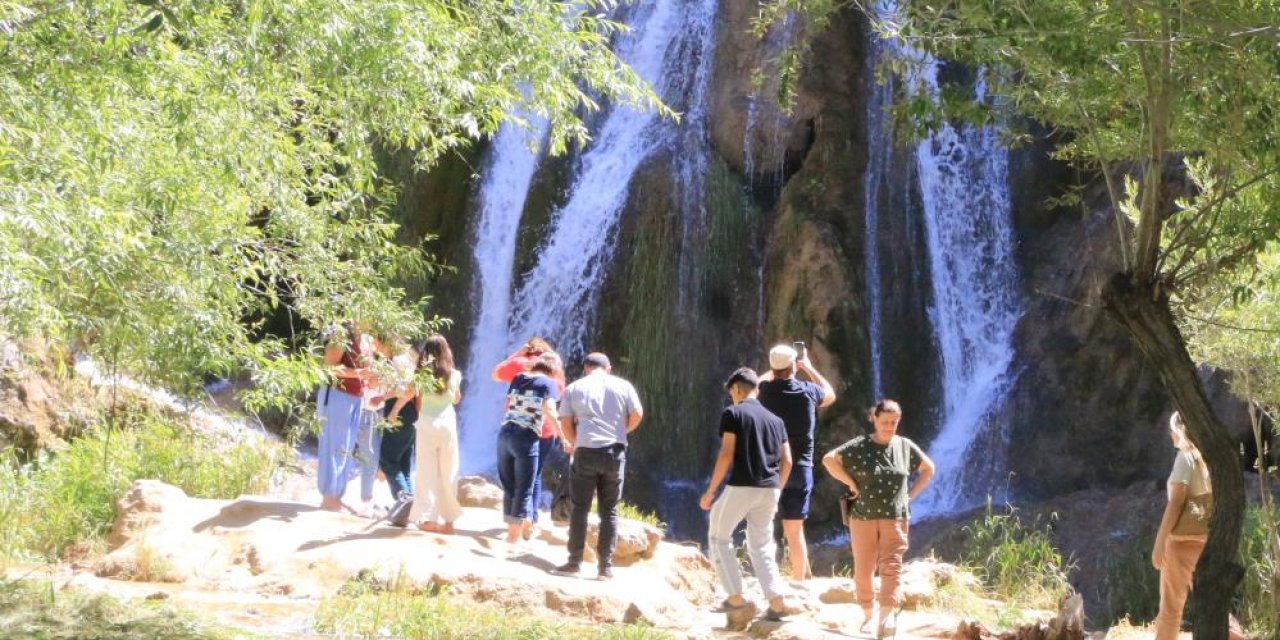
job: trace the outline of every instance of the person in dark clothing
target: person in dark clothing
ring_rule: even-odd
[[[770,350],[769,357],[770,371],[761,376],[758,400],[768,410],[782,419],[785,425],[795,467],[782,491],[778,508],[787,545],[793,581],[802,581],[810,576],[807,547],[803,525],[809,513],[810,501],[814,486],[813,463],[817,409],[829,406],[837,400],[834,388],[812,365],[807,353],[801,354],[789,345],[779,345]],[[797,372],[804,373],[812,382],[796,379]]]

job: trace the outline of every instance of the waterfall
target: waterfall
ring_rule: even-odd
[[[478,301],[478,311],[471,335],[468,363],[465,368],[463,396],[465,400],[460,409],[460,422],[466,425],[494,424],[501,419],[505,388],[490,381],[490,371],[516,346],[509,343],[507,332],[517,234],[531,182],[541,155],[532,150],[530,141],[539,142],[545,137],[548,126],[545,121],[536,121],[532,132],[527,132],[510,123],[504,124],[494,139],[482,172],[484,177],[479,188],[477,222],[474,241],[475,285]],[[492,443],[484,450],[478,441],[473,441],[474,448],[463,448],[461,457],[468,472],[486,469],[493,460]]]
[[[628,197],[631,179],[644,162],[660,149],[672,149],[695,136],[705,137],[705,93],[714,41],[716,0],[660,0],[630,6],[629,31],[619,36],[614,50],[671,105],[684,113],[681,124],[661,119],[657,114],[621,106],[611,107],[594,132],[592,142],[577,155],[566,202],[551,214],[549,236],[535,251],[535,263],[513,295],[511,289],[516,233],[524,199],[536,159],[492,164],[482,186],[482,199],[487,203],[490,183],[502,182],[491,189],[495,197],[512,196],[511,205],[484,206],[477,234],[475,261],[489,276],[478,277],[479,319],[473,332],[468,392],[464,395],[461,430],[463,459],[471,472],[492,468],[494,438],[499,426],[503,388],[489,381],[489,370],[513,347],[534,334],[546,337],[570,362],[587,350],[602,286],[616,247],[619,218]],[[685,158],[679,170],[682,182],[690,175],[706,172],[699,159]],[[684,193],[701,190],[682,184]],[[681,220],[687,231],[695,221]],[[495,158],[504,151],[496,147]]]
[[[945,125],[919,143],[914,150],[933,298],[929,313],[941,367],[941,427],[928,449],[938,468],[937,483],[920,497],[915,509],[917,515],[942,514],[979,503],[997,489],[1004,467],[1004,432],[993,416],[1009,386],[1009,366],[1013,358],[1012,335],[1021,307],[1013,249],[1008,178],[1008,157],[993,128]],[[868,188],[868,293],[873,305],[869,326],[872,333],[873,367],[877,381],[880,370],[878,336],[881,320],[876,307],[882,286],[874,235],[877,192]],[[880,45],[878,53],[913,59],[916,74],[906,80],[914,86],[939,95],[939,61],[892,40]],[[885,148],[892,144],[881,108],[869,126],[880,127],[879,139],[873,138],[867,180],[881,179],[870,172],[887,167]],[[977,84],[975,100],[986,100],[982,83]],[[880,87],[870,103],[883,100]]]
[[[870,380],[873,400],[884,396],[881,328],[883,311],[879,240],[881,194],[894,187],[888,182],[894,151],[893,136],[888,111],[893,101],[893,86],[889,81],[877,82],[876,71],[880,63],[884,47],[879,36],[872,32],[867,57],[867,164],[864,175],[865,234],[864,239],[866,282],[868,339],[870,355]]]

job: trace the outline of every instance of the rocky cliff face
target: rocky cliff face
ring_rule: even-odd
[[[653,155],[632,181],[591,342],[614,356],[616,372],[633,380],[646,401],[648,418],[633,442],[627,498],[654,510],[690,537],[701,536],[697,508],[685,508],[700,492],[716,449],[715,416],[725,401],[719,382],[737,364],[763,366],[765,351],[774,342],[806,341],[817,365],[831,379],[842,399],[822,414],[818,446],[824,450],[864,430],[864,411],[872,398],[865,263],[868,69],[868,24],[856,10],[843,13],[816,39],[792,111],[777,106],[777,52],[805,29],[803,24],[778,24],[761,39],[749,34],[754,3],[722,2],[704,149],[676,148]],[[1014,384],[995,418],[1008,426],[986,443],[1007,453],[1013,500],[1037,499],[1091,487],[1117,487],[1163,475],[1167,461],[1156,426],[1170,408],[1153,374],[1120,327],[1108,319],[1096,299],[1103,276],[1117,267],[1115,232],[1110,215],[1053,210],[1044,201],[1080,178],[1047,158],[1045,142],[1013,153],[1009,164],[1018,262],[1027,309],[1015,332]],[[908,408],[904,433],[926,444],[938,428],[939,366],[928,313],[932,304],[912,151],[904,147],[891,153],[883,181],[897,187],[881,199],[877,249],[881,257],[883,390]],[[405,193],[398,212],[414,233],[437,232],[436,252],[457,268],[429,284],[437,311],[456,320],[449,334],[464,362],[471,310],[474,177],[483,165],[482,148],[414,178],[404,173]],[[521,225],[518,271],[526,270],[573,170],[572,157],[542,164]],[[677,166],[687,153],[706,153],[697,218],[691,218]],[[834,504],[835,483],[820,478],[817,505]],[[829,509],[818,508],[814,528],[836,527]]]

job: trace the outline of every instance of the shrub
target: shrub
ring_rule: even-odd
[[[395,637],[410,640],[445,638],[500,640],[530,640],[553,639],[586,640],[658,640],[671,638],[667,633],[642,625],[612,625],[580,626],[529,616],[519,616],[492,604],[454,602],[449,596],[396,579],[381,581],[364,575],[349,581],[337,596],[324,600],[317,609],[314,625],[315,632],[349,638]]]
[[[1122,621],[1129,625],[1147,623],[1154,619],[1158,612],[1159,596],[1159,575],[1151,565],[1151,551],[1154,543],[1155,529],[1151,528],[1144,533],[1131,537],[1127,545],[1108,559],[1102,587],[1106,597],[1105,622],[1109,625],[1118,624]]]
[[[231,632],[205,623],[195,618],[163,606],[140,606],[123,603],[105,595],[75,593],[64,591],[56,592],[46,583],[15,581],[0,581],[0,639],[37,638],[91,638],[103,640],[219,640],[244,637],[244,634]]]
[[[193,497],[228,499],[266,489],[273,472],[285,459],[286,448],[265,443],[221,445],[208,436],[191,430],[155,414],[130,414],[116,430],[108,430],[100,423],[59,451],[46,451],[25,464],[12,449],[0,454],[0,557],[59,560],[77,545],[97,547],[114,519],[114,505],[135,479],[152,478],[178,486]]]
[[[1280,640],[1280,560],[1277,556],[1277,550],[1280,545],[1280,526],[1274,510],[1252,508],[1247,511],[1240,542],[1241,561],[1246,570],[1245,576],[1240,588],[1237,610],[1245,626],[1253,632],[1259,640]]]
[[[1011,505],[999,512],[995,510],[989,498],[986,510],[982,518],[964,528],[968,538],[960,561],[970,566],[994,596],[1010,603],[1035,608],[1056,608],[1061,597],[1073,591],[1067,577],[1073,567],[1052,544],[1049,525],[1041,523],[1038,517],[1027,525]]]

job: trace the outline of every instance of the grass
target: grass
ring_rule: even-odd
[[[157,479],[177,486],[193,497],[227,499],[266,489],[274,470],[286,459],[287,449],[265,443],[222,445],[207,436],[176,424],[174,419],[151,413],[130,413],[120,417],[118,428],[108,432],[101,420],[61,450],[41,452],[34,460],[23,462],[12,449],[0,453],[0,557],[36,560],[60,560],[75,552],[100,550],[103,538],[114,518],[114,505],[136,478]]]
[[[48,583],[19,581],[2,581],[0,585],[0,640],[40,638],[46,640],[68,640],[86,638],[98,640],[228,640],[252,637],[248,635],[209,624],[197,618],[163,605],[136,605],[122,602],[105,595],[63,591],[55,592]]]
[[[1102,588],[1106,596],[1106,613],[1103,621],[1109,624],[1117,624],[1121,621],[1143,623],[1153,620],[1158,612],[1159,596],[1159,575],[1151,565],[1151,551],[1154,541],[1155,532],[1153,528],[1145,534],[1133,537],[1123,549],[1111,557],[1107,565]]]
[[[997,511],[988,500],[985,516],[963,528],[968,536],[961,558],[962,563],[972,568],[993,597],[1019,607],[1056,610],[1060,599],[1073,591],[1067,577],[1074,566],[1052,544],[1049,525],[1037,518],[1025,524],[1017,510],[1010,506]]]
[[[670,634],[642,625],[578,625],[514,613],[492,604],[455,601],[446,594],[432,589],[409,584],[403,580],[380,581],[364,574],[348,582],[337,596],[324,600],[317,609],[314,625],[315,632],[347,638],[391,637],[412,640],[456,639],[513,640],[567,639],[572,640],[663,640],[671,638]]]
[[[617,506],[618,517],[643,523],[657,528],[660,530],[665,530],[665,524],[660,520],[656,514],[645,511],[624,501],[620,501]]]
[[[1280,640],[1280,559],[1277,555],[1277,550],[1280,546],[1280,523],[1276,519],[1277,513],[1258,508],[1252,508],[1247,511],[1240,543],[1241,562],[1246,569],[1245,577],[1238,594],[1237,610],[1245,627],[1259,640]]]

